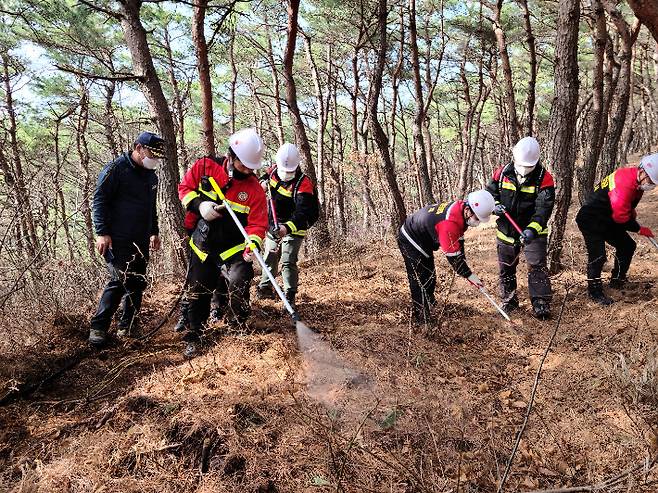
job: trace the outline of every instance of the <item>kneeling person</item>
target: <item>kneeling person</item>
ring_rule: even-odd
[[[470,270],[465,258],[463,234],[469,226],[476,227],[482,222],[488,222],[495,205],[492,195],[483,189],[469,194],[467,199],[427,206],[407,218],[399,233],[398,244],[404,260],[410,286],[412,301],[412,319],[415,324],[426,324],[430,322],[430,310],[435,303],[436,274],[433,253],[440,248],[456,273],[478,287],[482,287],[482,281]]]

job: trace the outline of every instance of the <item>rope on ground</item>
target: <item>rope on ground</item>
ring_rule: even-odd
[[[544,363],[551,348],[560,326],[564,310],[569,294],[569,287],[567,286],[565,295],[561,305],[557,321],[553,332],[543,355],[536,373],[535,378],[523,423],[517,434],[516,441],[507,463],[506,468],[498,486],[497,493],[502,493],[517,451],[524,432],[528,423],[529,419],[534,403],[535,397]]]

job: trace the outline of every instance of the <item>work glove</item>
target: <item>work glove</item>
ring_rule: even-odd
[[[504,215],[506,211],[506,207],[502,204],[501,205],[500,203],[495,205],[493,212],[494,215],[499,216],[499,217]]]
[[[530,243],[535,239],[536,239],[537,235],[536,231],[530,228],[526,228],[522,233],[520,239],[522,244],[526,244],[526,245]]]
[[[484,288],[484,284],[482,282],[476,274],[472,273],[467,279],[470,284],[479,289],[480,289]]]
[[[221,206],[211,201],[203,201],[199,206],[199,211],[203,219],[207,221],[212,221],[221,217],[221,213],[226,208],[222,204]]]
[[[243,254],[243,258],[245,261],[250,263],[254,261],[255,257],[255,253],[253,252],[249,246],[247,246],[244,251]]]
[[[650,238],[654,238],[655,237],[654,234],[650,228],[642,226],[639,231],[638,233],[643,236]]]

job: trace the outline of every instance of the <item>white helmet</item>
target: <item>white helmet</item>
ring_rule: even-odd
[[[517,172],[522,175],[527,175],[534,169],[539,160],[540,154],[540,149],[538,141],[533,137],[524,137],[515,145],[512,151],[514,160],[514,165]]]
[[[495,207],[495,202],[493,196],[487,190],[478,190],[468,194],[466,202],[467,204],[475,214],[481,222],[485,223],[489,221],[492,213]]]
[[[300,166],[300,155],[296,145],[289,143],[283,143],[277,152],[276,157],[277,168],[286,172],[294,172]]]
[[[643,157],[640,163],[640,167],[647,173],[651,180],[654,184],[658,184],[658,153],[649,155]]]
[[[229,145],[243,165],[253,170],[260,168],[264,149],[263,143],[260,137],[254,128],[247,128],[238,131],[229,137]]]

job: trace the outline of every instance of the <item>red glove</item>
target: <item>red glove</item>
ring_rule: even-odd
[[[642,226],[639,231],[638,233],[643,236],[651,238],[654,238],[654,234],[651,230],[650,228]]]

